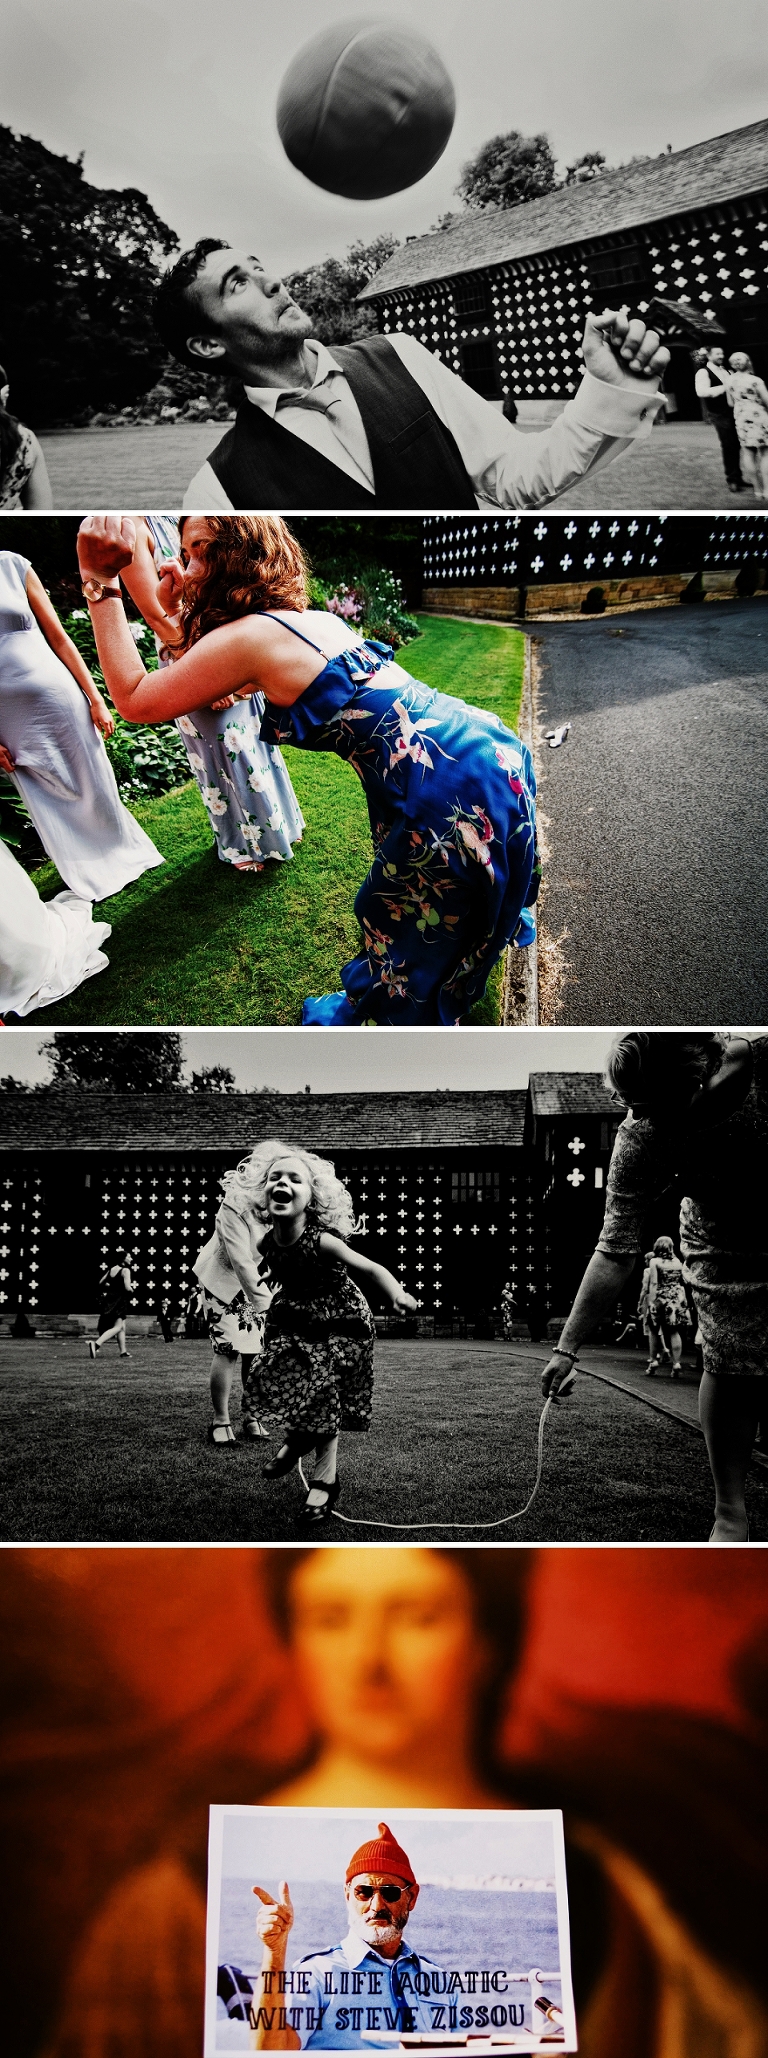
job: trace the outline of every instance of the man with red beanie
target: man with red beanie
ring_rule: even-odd
[[[287,1882],[280,1882],[278,1902],[260,1886],[253,1889],[260,1902],[256,1928],[264,1949],[260,1979],[250,2005],[251,2048],[270,2050],[303,2049],[364,2050],[371,2047],[391,2048],[391,2032],[433,2031],[436,2011],[447,2028],[447,2008],[438,1999],[445,1972],[405,1943],[403,1933],[420,1890],[408,1857],[385,1823],[379,1823],[377,1836],[359,1847],[348,1863],[344,1889],[349,1918],[349,1932],[340,1944],[304,1957],[286,1972],[287,1945],[294,1914]]]

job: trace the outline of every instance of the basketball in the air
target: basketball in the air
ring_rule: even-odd
[[[441,156],[452,130],[456,101],[451,80],[438,53],[425,38],[408,27],[386,21],[360,18],[336,24],[317,35],[297,54],[285,74],[278,97],[277,124],[283,146],[292,164],[317,186],[350,199],[370,200],[396,193],[423,178]]]

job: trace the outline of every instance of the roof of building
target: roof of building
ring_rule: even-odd
[[[401,1150],[465,1145],[519,1147],[523,1142],[526,1095],[524,1091],[345,1094],[209,1094],[187,1093],[115,1094],[56,1090],[37,1094],[5,1094],[2,1101],[4,1150],[43,1151],[53,1150],[158,1152],[179,1151],[246,1153],[260,1140],[272,1137],[319,1152]]]
[[[532,1111],[536,1117],[563,1115],[569,1116],[610,1115],[616,1120],[622,1120],[624,1110],[618,1105],[599,1074],[579,1072],[547,1072],[531,1073],[529,1084]]]
[[[768,120],[763,120],[673,153],[633,163],[586,182],[562,188],[515,208],[468,211],[450,228],[406,241],[358,296],[363,301],[400,288],[475,270],[629,230],[704,206],[719,206],[768,186]]]

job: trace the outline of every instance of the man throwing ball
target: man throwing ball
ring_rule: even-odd
[[[235,422],[192,481],[183,505],[206,513],[257,508],[286,513],[316,509],[519,509],[543,507],[651,430],[659,404],[659,382],[670,356],[656,332],[623,309],[587,315],[583,341],[584,375],[578,391],[547,430],[523,435],[416,339],[402,333],[375,335],[330,349],[311,336],[312,321],[255,256],[207,238],[183,255],[159,286],[154,319],[164,343],[181,362],[235,377],[243,390]]]
[[[434,1970],[438,1995],[445,1974],[406,1943],[403,1935],[420,1890],[407,1856],[384,1823],[378,1825],[378,1836],[354,1852],[346,1871],[344,1889],[350,1929],[341,1943],[301,1959],[286,1971],[287,1947],[294,1914],[287,1882],[280,1883],[278,1902],[258,1885],[253,1890],[260,1900],[256,1927],[263,1946],[262,1971],[250,2005],[251,2048],[269,2050],[310,2049],[359,2050],[367,2045],[391,2048],[392,2032],[433,2031],[436,2004],[445,2024],[446,2006],[429,2000]]]

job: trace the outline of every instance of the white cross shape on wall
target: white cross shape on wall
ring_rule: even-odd
[[[571,1173],[567,1175],[567,1181],[575,1188],[584,1181],[585,1176],[578,1169],[574,1169]]]

